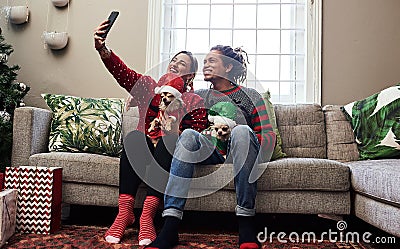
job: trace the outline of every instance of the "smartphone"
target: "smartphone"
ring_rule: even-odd
[[[104,34],[100,35],[102,38],[106,38],[107,35],[114,23],[116,19],[119,14],[119,12],[117,11],[112,11],[109,16],[108,18],[109,22],[109,24],[106,29]]]

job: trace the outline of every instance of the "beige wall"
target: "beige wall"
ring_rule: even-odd
[[[400,0],[323,0],[323,42],[322,99],[323,104],[344,104],[355,100],[364,98],[384,88],[400,82],[400,27]]]
[[[93,31],[103,20],[107,19],[110,11],[115,9],[121,12],[109,35],[108,44],[128,65],[133,66],[140,72],[145,70],[146,27],[147,23],[147,1],[141,0],[70,0],[69,21],[68,31],[70,39],[67,47],[60,51],[44,49],[42,34],[46,29],[46,22],[48,11],[48,0],[27,0],[30,11],[30,18],[29,23],[18,25],[7,25],[4,16],[1,16],[0,22],[6,42],[12,45],[15,50],[9,58],[9,64],[18,64],[21,68],[18,74],[18,81],[27,83],[32,88],[25,99],[27,105],[42,107],[47,107],[39,94],[48,92],[88,97],[124,97],[128,95],[119,86],[105,68],[93,46]],[[50,5],[49,18],[49,31],[65,31],[68,10],[66,6],[60,9]],[[14,6],[24,4],[26,0],[14,0],[9,1]],[[7,1],[1,0],[1,8],[5,5]]]
[[[147,0],[71,0],[68,31],[70,38],[67,48],[59,51],[46,50],[43,46],[42,34],[45,29],[48,10],[48,1],[29,0],[30,16],[29,23],[21,25],[7,25],[3,15],[0,22],[6,42],[10,43],[16,49],[8,61],[12,64],[17,64],[21,66],[17,79],[31,86],[31,90],[24,101],[30,106],[47,107],[39,94],[46,92],[68,94],[87,97],[125,97],[126,93],[120,88],[102,64],[93,46],[93,30],[113,9],[120,10],[120,15],[108,38],[108,44],[129,65],[141,72],[145,71],[147,10]],[[323,104],[343,104],[365,97],[400,81],[400,73],[398,59],[400,55],[400,30],[398,26],[400,22],[400,0],[323,0],[323,63],[322,100]],[[49,23],[49,31],[65,31],[68,8],[57,9],[50,4]],[[26,0],[12,0],[13,5],[22,5]],[[0,4],[1,8],[7,2],[3,0]]]

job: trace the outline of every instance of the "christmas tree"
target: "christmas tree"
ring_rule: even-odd
[[[9,55],[14,51],[11,45],[4,42],[4,38],[0,30],[0,172],[4,172],[6,166],[10,166],[12,146],[13,117],[15,108],[22,106],[24,106],[23,99],[28,92],[30,88],[23,83],[16,82],[17,75],[17,71],[21,68],[17,65],[9,66],[7,64]]]

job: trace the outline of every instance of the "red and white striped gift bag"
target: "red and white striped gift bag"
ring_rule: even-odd
[[[16,228],[17,232],[27,233],[48,234],[55,232],[60,228],[61,222],[62,181],[62,167],[47,167],[25,166],[17,167],[6,167],[5,188],[18,189],[17,207]]]

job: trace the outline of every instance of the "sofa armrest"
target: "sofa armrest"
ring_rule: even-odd
[[[13,130],[13,138],[12,153],[11,166],[29,165],[29,158],[31,155],[48,151],[49,134],[52,117],[52,112],[48,110],[34,107],[21,107],[16,109],[14,113]]]

